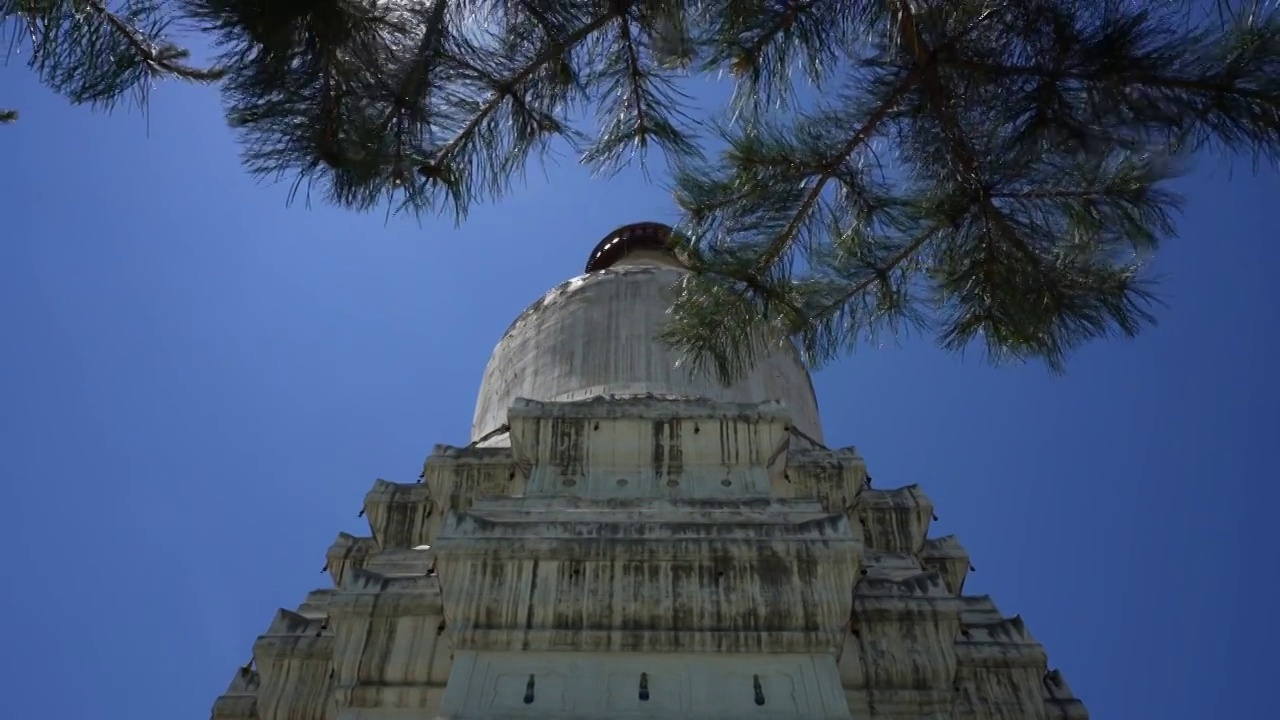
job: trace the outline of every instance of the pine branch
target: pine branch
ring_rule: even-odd
[[[845,57],[859,91],[786,125],[758,118],[724,136],[730,146],[719,168],[695,167],[678,172],[676,197],[686,216],[682,228],[705,253],[694,253],[698,275],[679,297],[665,340],[690,354],[690,363],[730,382],[749,370],[760,353],[791,335],[815,366],[882,328],[934,327],[943,346],[958,351],[980,337],[995,360],[1039,358],[1058,371],[1073,348],[1114,332],[1130,336],[1152,321],[1150,289],[1140,276],[1144,259],[1173,229],[1172,216],[1181,199],[1161,186],[1181,168],[1177,158],[1210,143],[1271,158],[1280,146],[1280,117],[1272,112],[1280,39],[1275,13],[1253,15],[1226,31],[1172,32],[1169,23],[1124,3],[1035,0],[1011,4],[903,2],[887,3],[882,38]],[[866,171],[875,143],[889,141],[897,151],[893,164]],[[851,128],[837,141],[833,127]]]
[[[600,99],[597,114],[602,119],[600,135],[583,152],[582,161],[601,172],[615,172],[626,165],[631,153],[638,153],[643,160],[651,142],[659,146],[670,161],[702,157],[686,127],[688,120],[681,109],[687,99],[669,79],[659,74],[663,59],[658,57],[646,40],[652,37],[655,23],[665,21],[677,26],[684,22],[671,16],[681,10],[660,1],[630,6],[612,26],[616,31],[616,39],[612,42],[605,40],[596,47],[597,67],[588,75],[587,82],[596,88]]]
[[[550,137],[573,136],[567,125],[558,115],[581,88],[576,73],[564,73],[568,59],[595,35],[624,16],[631,3],[610,3],[564,32],[547,28],[543,40],[529,59],[511,68],[504,66],[498,70],[479,73],[479,82],[489,93],[482,101],[470,100],[461,104],[465,119],[454,136],[436,149],[425,154],[428,159],[418,167],[424,194],[434,187],[443,187],[451,198],[456,217],[462,218],[475,197],[497,198],[505,190],[508,180],[535,149],[544,148]],[[543,97],[534,99],[539,90],[547,91]],[[539,20],[545,24],[550,19],[543,14]],[[510,144],[497,139],[506,136]]]
[[[988,352],[994,359],[1042,357],[1053,371],[1062,371],[1068,350],[1117,328],[1130,337],[1153,318],[1141,304],[1150,298],[1140,285],[1128,281],[1137,268],[1123,268],[1117,273],[1082,254],[1073,256],[1065,267],[1061,255],[1045,255],[1032,248],[1033,238],[1024,236],[993,198],[994,179],[984,169],[975,146],[966,133],[952,103],[957,90],[947,86],[934,60],[938,55],[920,31],[909,3],[899,7],[902,44],[921,70],[924,102],[941,130],[943,141],[956,169],[955,181],[966,189],[978,224],[978,241],[970,253],[978,259],[943,283],[944,302],[955,308],[941,335],[944,347],[960,350],[978,335],[985,338]],[[1104,315],[1081,322],[1084,313]],[[1011,248],[1016,259],[1001,251],[1001,246]],[[1062,312],[1073,303],[1075,313]]]
[[[1280,12],[1270,0],[1217,1],[1218,16],[1195,22],[1182,4],[1100,0],[193,0],[0,0],[5,25],[30,36],[32,65],[46,83],[77,101],[109,106],[132,87],[142,98],[154,78],[220,79],[250,173],[293,179],[295,193],[320,189],[329,202],[361,211],[383,204],[416,213],[442,212],[460,221],[476,201],[497,199],[556,143],[566,143],[596,172],[612,172],[656,149],[671,164],[685,252],[691,269],[662,338],[688,353],[690,363],[728,382],[749,371],[760,354],[794,341],[815,367],[884,331],[928,329],[944,347],[957,350],[979,342],[995,360],[1040,360],[1059,371],[1072,350],[1101,336],[1135,334],[1153,320],[1143,263],[1173,231],[1180,199],[1167,185],[1196,153],[1212,150],[1280,162]],[[182,51],[163,40],[173,6],[209,36],[222,54],[214,71],[187,68]],[[732,101],[713,117],[693,117],[685,79],[691,74],[734,78]],[[816,88],[814,101],[793,90],[805,80]]]
[[[473,141],[480,126],[495,114],[505,102],[516,96],[517,87],[533,78],[536,74],[583,42],[592,35],[618,19],[620,15],[618,8],[612,8],[578,28],[562,40],[548,42],[539,54],[513,74],[493,83],[495,87],[489,97],[471,117],[461,131],[441,149],[433,162],[434,166],[446,164],[468,144]],[[424,173],[429,174],[428,166],[424,166]]]
[[[703,3],[701,16],[708,27],[705,43],[709,46],[707,66],[716,70],[726,68],[739,82],[731,108],[735,112],[753,114],[791,99],[795,71],[800,68],[811,81],[820,82],[838,72],[844,53],[865,44],[863,30],[881,20],[884,2],[870,0],[715,0]]]
[[[439,12],[449,9],[446,3],[384,2],[373,0],[330,0],[265,3],[242,0],[183,0],[187,15],[223,49],[222,62],[230,68],[223,90],[229,105],[228,119],[245,140],[245,163],[254,175],[277,178],[294,175],[294,192],[320,185],[329,201],[361,211],[386,201],[398,190],[416,185],[408,180],[423,154],[420,147],[434,120],[412,96],[428,94],[421,66],[440,72],[420,51],[433,52],[448,33]]]
[[[1025,300],[999,291],[1007,285],[1007,279],[998,274],[998,264],[1008,262],[996,254],[997,243],[1006,242],[1021,259],[1014,271],[1034,279],[1033,284],[1051,292],[1052,276],[1046,269],[1042,260],[1019,235],[992,201],[989,180],[951,105],[954,90],[946,86],[936,65],[938,51],[928,44],[908,3],[901,3],[898,8],[902,47],[914,60],[914,67],[919,69],[924,102],[942,130],[941,134],[957,170],[955,180],[971,195],[980,228],[977,254],[981,258],[978,272],[964,275],[967,282],[979,277],[985,293],[977,300],[969,299],[959,300],[954,293],[948,293],[960,306],[955,319],[943,332],[946,347],[964,347],[978,331],[990,338],[1004,338],[1004,345],[992,345],[997,352],[1011,350],[1009,340],[1014,332],[1002,321],[1010,317],[1008,305],[1018,305]],[[1018,345],[1045,356],[1053,369],[1061,368],[1062,342],[1058,337],[1019,338]],[[1025,352],[1019,346],[1014,352]]]
[[[824,190],[854,153],[866,145],[880,127],[899,107],[901,100],[932,71],[934,51],[928,50],[912,64],[854,132],[832,153],[818,162],[813,178],[805,178],[805,189],[786,223],[762,249],[749,269],[743,268],[734,277],[716,269],[703,270],[738,282],[757,294],[764,305],[758,308],[768,314],[769,306],[781,306],[788,316],[792,333],[804,335],[808,324],[810,334],[833,311],[883,278],[918,249],[932,233],[920,233],[920,240],[908,243],[906,250],[875,271],[872,279],[855,285],[856,290],[818,310],[811,309],[807,319],[797,304],[785,300],[785,290],[779,291],[776,284],[763,282],[759,279],[777,271],[774,267],[786,254],[817,209]],[[736,354],[755,358],[750,339],[740,343],[731,341],[711,352],[716,355],[717,374],[726,383],[736,378],[727,371],[726,356]],[[786,26],[800,9],[809,9],[809,4],[795,4],[783,14],[776,27]],[[684,203],[695,217],[705,217],[711,210]],[[821,354],[814,341],[809,343],[809,359],[816,362]],[[668,341],[680,341],[680,333],[668,333]],[[789,161],[800,160],[793,154],[784,154]],[[750,338],[739,326],[740,337]],[[738,184],[744,186],[746,178],[740,178]],[[717,199],[722,207],[724,199]]]
[[[151,85],[158,80],[173,78],[194,82],[211,83],[223,77],[225,71],[220,67],[198,68],[185,64],[189,52],[164,39],[172,20],[156,0],[129,0],[113,11],[103,0],[0,0],[0,17],[15,34],[15,41],[24,38],[30,45],[29,65],[51,89],[65,95],[74,103],[109,108],[132,89],[140,104],[144,104]],[[5,121],[12,121],[17,115],[7,115]]]
[[[802,225],[815,209],[825,187],[834,178],[839,167],[859,149],[867,144],[880,125],[896,109],[899,102],[918,81],[921,71],[920,67],[913,67],[898,83],[894,90],[871,114],[866,120],[826,163],[806,192],[793,217],[786,226],[762,252],[754,269],[755,273],[766,272],[793,244]]]

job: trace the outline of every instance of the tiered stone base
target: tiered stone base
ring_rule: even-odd
[[[372,537],[339,536],[327,556],[335,589],[314,591],[296,611],[281,610],[212,712],[217,720],[327,720],[713,718],[940,720],[1087,720],[1087,714],[1018,617],[1005,618],[988,597],[962,594],[970,559],[954,537],[926,538],[933,507],[919,488],[869,489],[864,463],[854,450],[817,448],[792,431],[783,407],[630,397],[559,403],[518,402],[510,412],[508,447],[437,447],[415,485],[377,481],[364,502]]]

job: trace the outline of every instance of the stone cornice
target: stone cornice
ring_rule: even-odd
[[[391,617],[403,615],[438,615],[442,612],[440,580],[435,576],[391,577],[365,570],[351,570],[343,587],[331,597],[326,609],[335,620],[345,617]]]

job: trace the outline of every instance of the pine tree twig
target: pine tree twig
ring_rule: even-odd
[[[758,58],[765,48],[777,37],[792,26],[800,15],[814,5],[817,0],[800,0],[791,2],[786,10],[778,16],[777,21],[761,34],[748,46],[741,48],[741,58]]]
[[[625,47],[626,59],[629,77],[628,90],[628,99],[634,110],[636,117],[636,126],[639,132],[638,142],[643,145],[646,137],[645,133],[646,125],[645,109],[640,85],[643,81],[643,74],[641,70],[639,52],[632,34],[629,20],[624,16],[620,23],[619,33]]]
[[[611,4],[609,10],[570,34],[562,41],[552,42],[530,62],[514,74],[497,84],[496,90],[489,99],[455,136],[452,140],[441,149],[433,160],[420,166],[419,173],[429,178],[435,176],[472,138],[485,120],[498,110],[506,99],[515,93],[515,89],[548,64],[610,23],[624,16],[635,0],[622,0]]]
[[[992,201],[990,188],[986,186],[976,154],[950,106],[950,93],[937,70],[938,49],[930,48],[917,27],[914,13],[906,0],[898,0],[900,19],[899,26],[902,41],[921,73],[922,84],[935,109],[935,113],[955,157],[967,177],[966,182],[971,188],[989,235],[992,225],[999,227],[1002,236],[1011,241],[1016,249],[1038,270],[1044,262],[1006,222],[1004,216]],[[990,13],[985,13],[975,24],[982,22]]]
[[[815,319],[823,317],[841,307],[870,288],[874,284],[878,282],[885,282],[885,278],[905,261],[918,252],[936,233],[935,228],[929,228],[910,241],[881,265],[874,268],[872,272],[872,276],[852,286],[845,292],[822,308],[813,315]]]
[[[388,131],[397,114],[413,103],[412,99],[425,76],[429,67],[428,58],[439,49],[443,35],[443,25],[449,0],[435,0],[417,49],[418,61],[413,63],[412,69],[403,80],[390,108],[379,125],[383,133]]]
[[[794,215],[783,230],[766,247],[755,264],[754,271],[761,274],[767,272],[791,246],[804,222],[816,207],[827,183],[834,178],[839,167],[858,149],[868,142],[906,94],[920,79],[920,67],[912,67],[899,82],[889,97],[885,99],[851,137],[829,160],[806,193]]]
[[[187,50],[158,39],[167,22],[166,8],[150,0],[135,0],[122,12],[114,12],[104,0],[5,0],[2,4],[3,18],[24,26],[32,45],[27,65],[36,71],[50,88],[67,96],[74,103],[109,107],[130,88],[138,89],[140,98],[145,102],[149,80],[161,76],[205,83],[216,82],[225,76],[226,70],[220,67],[198,68],[182,62],[190,55]],[[17,119],[16,110],[0,113],[0,123],[11,123]]]
[[[964,60],[947,60],[939,64],[959,70],[976,74],[986,74],[1009,78],[1026,78],[1068,80],[1089,84],[1118,81],[1122,84],[1212,94],[1224,93],[1236,95],[1249,100],[1258,100],[1275,103],[1276,96],[1248,87],[1197,79],[1147,73],[1131,73],[1122,69],[1106,75],[1095,75],[1072,71],[1066,71],[1048,67],[1011,65]]]
[[[1013,192],[999,191],[986,192],[985,196],[992,200],[1011,200],[1016,201],[1058,199],[1089,200],[1104,199],[1109,195],[1105,188],[1088,188],[1075,190],[1062,190],[1042,189]]]
[[[175,48],[169,53],[161,53],[151,44],[144,40],[141,33],[117,14],[110,11],[102,0],[85,0],[85,4],[127,42],[146,65],[156,70],[182,79],[201,82],[214,82],[225,76],[227,70],[215,66],[207,69],[194,68],[175,61],[188,56],[189,52]]]
[[[834,177],[839,167],[860,147],[866,144],[904,96],[922,80],[937,77],[936,64],[939,49],[926,49],[916,29],[909,2],[899,0],[900,20],[904,25],[901,39],[907,43],[915,60],[887,99],[882,102],[863,125],[831,159],[804,197],[795,215],[785,228],[764,250],[755,266],[755,272],[766,273],[790,247],[807,217],[816,207],[826,184]],[[992,14],[993,10],[988,10],[968,29],[971,30]],[[956,42],[961,38],[954,38],[949,44]]]

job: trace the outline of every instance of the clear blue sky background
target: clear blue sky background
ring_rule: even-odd
[[[48,96],[20,66],[5,70],[0,105],[21,107],[21,124],[0,130],[4,193],[0,193],[0,491],[10,566],[0,595],[1,717],[53,720],[168,720],[205,716],[279,606],[295,608],[308,590],[325,584],[323,554],[339,530],[367,533],[356,514],[374,478],[413,482],[433,443],[465,444],[480,375],[492,346],[512,318],[546,289],[578,272],[598,237],[623,222],[673,217],[667,195],[634,172],[595,182],[567,158],[496,206],[478,208],[464,228],[285,205],[286,186],[257,184],[243,173],[212,90],[164,85],[155,94],[149,124],[135,113],[103,117]],[[998,369],[943,353],[922,339],[866,349],[816,376],[829,443],[859,446],[881,487],[921,482],[939,509],[934,534],[956,533],[974,557],[969,591],[992,594],[1005,614],[1021,614],[1095,718],[1257,718],[1273,703],[1276,633],[1274,547],[1278,386],[1274,367],[1280,318],[1278,176],[1217,162],[1181,184],[1192,199],[1180,232],[1157,259],[1167,305],[1161,325],[1136,341],[1099,344],[1077,355],[1066,378],[1033,366]]]

